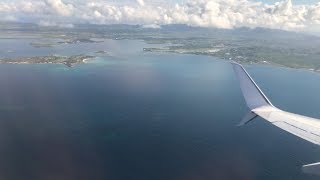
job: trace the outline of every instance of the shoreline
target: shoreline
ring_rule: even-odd
[[[8,58],[0,59],[0,64],[63,64],[69,67],[72,67],[77,64],[88,63],[89,60],[97,57],[93,56],[85,55],[62,56],[50,55],[52,56],[42,56],[26,57],[12,58]]]
[[[234,60],[230,59],[232,60],[225,59],[218,56],[217,56],[206,54],[191,53],[167,51],[143,51],[146,53],[164,53],[177,54],[188,55],[205,56],[210,57],[214,57],[227,62],[230,61],[234,61],[240,64],[245,65],[269,65],[273,67],[284,68],[298,70],[302,70],[319,74],[320,73],[320,69],[317,70],[312,68],[298,67],[292,67],[280,64],[273,62],[268,61],[250,62],[245,62]]]

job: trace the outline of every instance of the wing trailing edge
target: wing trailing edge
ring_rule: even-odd
[[[303,166],[302,169],[303,172],[309,174],[316,175],[320,176],[320,162],[318,163],[317,163],[306,165]]]

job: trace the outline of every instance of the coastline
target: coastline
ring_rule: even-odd
[[[260,61],[256,62],[250,61],[252,62],[246,62],[237,60],[221,58],[221,57],[208,54],[184,52],[166,51],[157,51],[159,50],[154,51],[144,50],[147,48],[143,48],[143,51],[146,53],[164,53],[181,54],[186,54],[200,56],[214,57],[220,59],[224,61],[234,61],[240,64],[245,65],[269,65],[273,67],[285,68],[289,69],[302,70],[319,74],[320,73],[320,69],[316,69],[304,67],[292,67],[277,63],[268,61]]]
[[[60,56],[53,55],[49,56],[42,56],[26,57],[12,58],[8,58],[0,59],[0,64],[63,64],[69,67],[72,67],[77,64],[88,63],[89,60],[95,58],[95,56],[84,55],[64,56]]]

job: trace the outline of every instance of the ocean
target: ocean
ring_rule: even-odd
[[[152,46],[139,41],[122,41],[107,40],[103,43],[73,44],[49,48],[26,48],[31,40],[25,40],[24,45],[15,46],[18,40],[6,40],[7,50],[1,51],[0,57],[10,57],[52,54],[70,55],[74,54],[91,53],[100,50],[107,50],[109,55],[99,57],[85,64],[79,64],[72,68],[61,65],[48,64],[44,65],[12,64],[0,64],[0,179],[34,180],[53,179],[79,180],[86,179],[99,179],[122,180],[132,179],[145,180],[179,180],[212,179],[226,180],[233,179],[258,180],[283,179],[318,179],[316,177],[303,174],[300,169],[302,165],[320,161],[320,148],[277,128],[260,118],[243,127],[236,126],[248,111],[230,64],[217,58],[204,56],[163,53],[147,53],[142,51],[143,47]],[[312,72],[264,65],[245,65],[248,71],[275,106],[291,112],[320,118],[320,75]]]

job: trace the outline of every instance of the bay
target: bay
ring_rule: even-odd
[[[273,126],[262,119],[257,119],[245,127],[235,127],[248,110],[246,106],[230,64],[216,58],[203,56],[160,53],[145,53],[141,50],[147,45],[139,41],[115,41],[111,40],[100,44],[84,45],[90,54],[99,48],[108,49],[114,56],[99,57],[86,64],[77,65],[71,69],[61,65],[1,64],[0,70],[0,177],[4,179],[113,179],[175,179],[180,180],[201,179],[317,179],[302,173],[300,169],[302,165],[320,161],[319,147],[304,141]],[[320,118],[319,74],[307,71],[259,65],[246,65],[248,71],[275,105],[289,111]],[[76,52],[85,50],[77,49],[77,45],[65,45],[69,47],[56,53],[69,54],[68,48]]]

